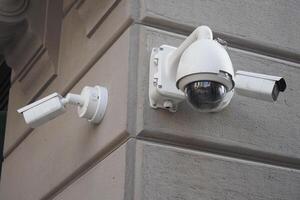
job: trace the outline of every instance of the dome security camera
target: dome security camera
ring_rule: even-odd
[[[238,94],[258,99],[270,101],[276,101],[279,93],[284,91],[286,87],[285,80],[281,77],[259,74],[250,72],[238,71],[235,77],[231,60],[227,52],[223,46],[213,39],[213,35],[211,29],[206,26],[200,26],[177,48],[167,45],[163,45],[158,48],[153,48],[150,59],[149,82],[149,99],[151,108],[161,108],[166,109],[172,112],[176,112],[179,103],[185,100],[196,110],[202,112],[216,112],[221,110],[229,104],[233,96],[235,88]]]
[[[19,109],[17,112],[23,114],[25,121],[31,128],[35,128],[49,121],[66,112],[65,106],[68,104],[78,106],[78,113],[79,117],[88,119],[89,122],[96,124],[100,123],[100,122],[104,116],[107,105],[108,95],[107,89],[103,87],[98,86],[92,87],[86,86],[88,87],[84,87],[80,95],[70,93],[64,98],[60,95],[58,93],[54,93],[24,107]]]

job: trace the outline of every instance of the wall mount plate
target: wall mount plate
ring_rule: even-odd
[[[168,67],[168,58],[172,52],[173,52],[177,49],[171,46],[163,45],[158,48],[153,48],[151,55],[149,69],[149,96],[150,106],[153,108],[160,108],[169,110],[171,112],[177,112],[178,103],[182,102],[185,98],[184,93],[178,89],[174,83],[176,83],[175,76],[171,76],[167,72],[166,68]]]
[[[86,86],[88,87],[84,87],[81,93],[81,97],[85,100],[82,106],[78,107],[78,115],[82,118],[87,118],[89,122],[97,124],[101,121],[105,113],[107,105],[108,99],[108,92],[106,88],[100,86],[90,87]]]

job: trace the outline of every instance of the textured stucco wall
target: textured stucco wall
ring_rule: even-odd
[[[283,1],[244,1],[164,0],[87,0],[83,1],[65,0],[58,17],[61,27],[49,32],[54,5],[46,1],[32,2],[28,20],[31,28],[9,56],[20,56],[19,60],[11,63],[16,65],[10,96],[8,120],[5,143],[5,157],[0,187],[0,199],[16,200],[51,199],[124,199],[128,200],[155,199],[221,199],[279,199],[292,200],[300,199],[300,115],[300,92],[299,88],[300,66],[300,42],[298,37],[300,16],[300,2],[291,0]],[[234,97],[230,105],[220,113],[206,114],[195,112],[184,102],[176,114],[150,108],[148,98],[148,71],[151,48],[166,44],[178,46],[193,29],[202,24],[210,25],[215,35],[229,42],[228,51],[236,70],[245,70],[284,76],[288,84],[287,90],[274,104],[238,96]],[[29,128],[15,111],[19,107],[55,91],[64,94],[70,91],[79,92],[86,85],[105,85],[109,91],[109,102],[105,117],[99,126],[93,126],[86,121],[78,118],[75,109],[71,109],[65,114],[34,130]],[[24,50],[29,50],[27,54],[19,54]],[[51,41],[57,44],[53,48]]]

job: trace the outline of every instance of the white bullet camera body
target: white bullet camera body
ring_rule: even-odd
[[[226,50],[223,46],[213,39],[212,31],[206,26],[200,26],[177,48],[167,45],[163,45],[158,48],[153,48],[150,59],[149,82],[149,99],[151,108],[159,108],[166,109],[172,112],[176,111],[179,103],[185,100],[196,110],[200,112],[216,112],[221,110],[227,106],[230,102],[235,90],[240,94],[246,96],[263,100],[274,101],[277,99],[279,92],[283,92],[286,87],[284,78],[254,73],[238,71],[235,77],[231,60]]]
[[[61,100],[62,100],[62,95],[61,97],[58,93],[54,93],[50,95],[33,103],[26,106],[18,110],[18,112],[23,114],[26,123],[30,125],[30,127],[34,128],[52,119],[53,119],[62,114],[66,111],[65,107]]]
[[[249,97],[272,102],[277,100],[279,93],[279,92],[283,92],[286,88],[286,84],[285,80],[281,77],[262,74],[250,72],[242,71],[237,71],[235,76],[236,82],[235,91],[239,94],[243,96]]]

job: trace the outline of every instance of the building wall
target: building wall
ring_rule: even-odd
[[[31,1],[26,18],[29,25],[22,38],[6,51],[6,59],[13,70],[4,151],[5,155],[0,188],[0,199],[20,199],[24,200],[41,199],[137,199],[296,199],[300,199],[300,114],[300,82],[300,61],[299,14],[300,2],[291,0],[283,1],[246,1],[163,0],[83,0],[45,1]],[[288,89],[275,103],[268,103],[235,95],[229,106],[220,113],[210,114],[197,113],[183,103],[176,113],[150,109],[148,99],[148,70],[151,48],[165,44],[178,46],[193,29],[202,24],[212,27],[215,36],[228,41],[228,50],[235,69],[252,71],[283,76],[287,79]],[[54,92],[65,94],[69,92],[79,92],[84,86],[97,84],[108,87],[109,101],[105,117],[99,126],[93,126],[86,121],[78,118],[75,109],[70,108],[67,113],[35,129],[30,129],[16,112],[19,107]]]

